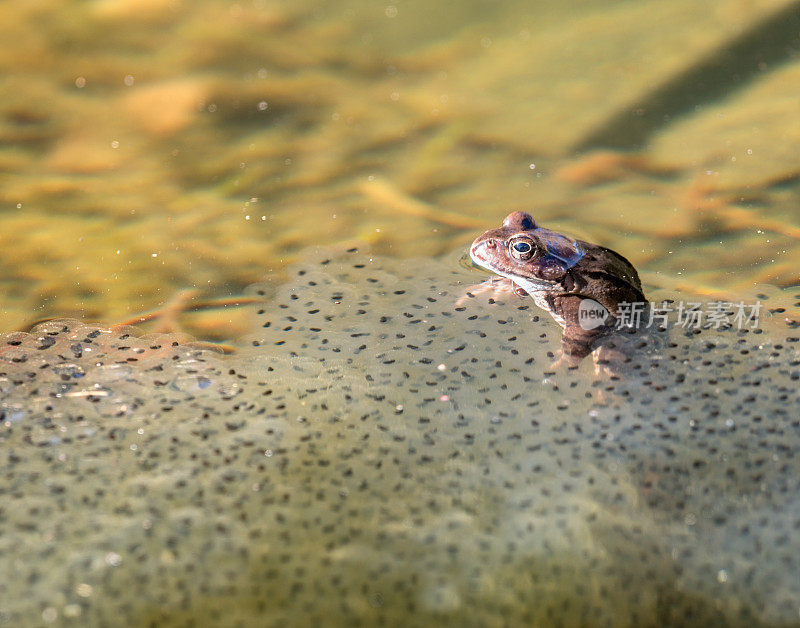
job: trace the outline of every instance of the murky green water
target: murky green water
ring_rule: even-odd
[[[800,284],[797,87],[800,83],[800,12],[792,1],[573,2],[433,3],[419,0],[310,2],[145,0],[13,1],[1,3],[0,94],[0,331],[21,330],[40,318],[69,316],[111,324],[166,305],[160,326],[235,343],[240,353],[230,357],[166,348],[176,337],[119,342],[97,364],[73,349],[91,329],[56,346],[3,351],[0,389],[7,468],[0,490],[9,506],[0,510],[0,565],[15,576],[0,586],[0,618],[14,625],[111,621],[197,623],[210,616],[223,625],[312,621],[500,624],[506,618],[530,624],[792,623],[798,621],[797,556],[795,346],[796,291],[775,291]],[[724,335],[705,345],[686,339],[652,359],[672,364],[665,374],[648,363],[613,395],[589,368],[548,378],[548,353],[557,347],[557,329],[513,309],[454,313],[452,299],[472,278],[460,273],[455,260],[475,236],[513,209],[531,211],[542,224],[618,250],[637,265],[648,293],[737,300],[764,290],[776,302],[773,325],[743,349]],[[403,284],[406,293],[372,299],[365,275],[314,270],[341,291],[345,318],[316,323],[317,308],[287,301],[293,320],[272,299],[291,262],[319,262],[310,245],[340,250],[368,245],[384,284]],[[262,279],[277,326],[263,332],[257,308],[220,307],[184,316],[192,301],[239,296]],[[413,342],[382,336],[380,317],[400,316],[430,298],[447,300]],[[693,382],[683,402],[661,392]],[[393,258],[440,259],[404,266]],[[304,303],[320,299],[303,281]],[[317,344],[327,332],[337,353]],[[128,342],[145,354],[131,363]],[[416,289],[408,272],[426,276]]]
[[[116,322],[166,301],[190,287],[211,295],[239,294],[244,286],[282,268],[308,245],[366,241],[391,256],[436,255],[459,248],[514,207],[532,211],[541,222],[623,251],[653,282],[723,293],[745,289],[752,281],[797,284],[797,141],[800,135],[794,88],[800,78],[782,25],[794,23],[790,3],[721,1],[702,8],[691,2],[583,2],[566,7],[555,2],[449,5],[425,2],[183,2],[176,0],[61,2],[3,2],[0,19],[4,39],[15,43],[0,52],[0,104],[3,311],[4,328],[16,328],[44,316],[73,315]],[[603,151],[639,142],[646,150],[623,153]],[[736,58],[737,42],[752,31],[750,45]],[[670,96],[659,99],[658,87],[667,85]],[[211,324],[195,331],[214,336]]]

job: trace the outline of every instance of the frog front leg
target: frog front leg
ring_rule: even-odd
[[[463,307],[470,299],[488,293],[493,300],[502,302],[513,296],[520,297],[524,297],[529,296],[527,292],[518,286],[510,279],[495,275],[480,283],[469,287],[465,292],[456,302],[455,307]]]

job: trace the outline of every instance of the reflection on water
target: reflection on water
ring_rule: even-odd
[[[373,2],[119,0],[0,4],[0,63],[0,271],[4,289],[0,328],[11,329],[53,314],[118,322],[163,303],[175,315],[190,295],[238,297],[251,282],[267,277],[262,313],[221,308],[191,323],[201,337],[238,337],[239,353],[227,357],[176,334],[136,338],[131,330],[49,322],[30,335],[5,336],[0,354],[1,443],[6,459],[0,527],[0,619],[15,624],[197,621],[406,623],[411,614],[431,623],[683,623],[775,624],[797,621],[798,513],[797,339],[781,319],[797,320],[797,292],[765,288],[777,319],[758,334],[710,330],[640,354],[625,374],[597,378],[588,360],[578,370],[552,369],[559,330],[526,303],[452,305],[469,277],[445,252],[458,251],[512,209],[530,210],[543,225],[616,249],[637,266],[652,299],[654,287],[731,300],[751,294],[753,282],[783,286],[798,284],[797,83],[796,2],[722,0],[710,7],[686,1],[486,3]],[[345,249],[366,241],[380,257],[325,263],[308,245]],[[630,114],[647,122],[644,146],[634,149],[612,130]],[[680,107],[652,99],[671,84],[681,86]],[[289,263],[299,259],[313,264],[280,290]]]
[[[780,34],[798,20],[793,3],[770,0],[717,2],[712,9],[689,2],[552,2],[462,3],[457,10],[418,0],[382,4],[362,1],[327,3],[99,0],[91,3],[13,0],[0,6],[3,39],[16,42],[0,52],[0,158],[3,169],[0,263],[5,288],[2,319],[8,329],[45,316],[75,314],[114,322],[168,300],[178,290],[195,287],[213,295],[238,294],[244,286],[282,268],[307,245],[366,241],[391,256],[434,255],[461,247],[511,209],[530,209],[543,223],[624,252],[655,284],[708,293],[736,294],[754,282],[797,284],[797,142],[800,131],[793,88],[800,68],[789,52],[798,47]],[[649,120],[661,85],[683,98],[651,126],[644,149],[631,153],[603,152],[610,129],[627,115]]]

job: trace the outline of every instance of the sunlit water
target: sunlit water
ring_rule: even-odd
[[[709,8],[689,2],[547,2],[461,3],[458,8],[415,0],[394,3],[179,0],[13,1],[0,5],[0,28],[9,45],[0,52],[0,150],[2,222],[0,256],[4,294],[0,318],[5,329],[21,328],[42,317],[71,315],[114,323],[168,301],[179,289],[194,288],[211,295],[230,295],[284,267],[309,245],[365,242],[392,256],[432,256],[459,249],[514,208],[531,211],[541,224],[619,250],[658,285],[734,297],[755,282],[797,285],[798,124],[794,89],[800,69],[781,30],[798,20],[781,0],[722,1]],[[731,53],[746,34],[752,50],[741,59]],[[210,323],[194,330],[201,335],[220,337]],[[660,85],[670,86],[670,97],[654,103]],[[631,121],[612,137],[607,136],[625,114]],[[657,122],[647,113],[661,108]]]
[[[12,625],[215,621],[223,625],[348,624],[785,624],[798,622],[798,467],[796,293],[798,258],[797,64],[790,32],[798,13],[786,2],[620,2],[463,4],[334,2],[18,1],[0,5],[0,68],[2,330],[18,329],[49,316],[78,318],[3,338],[0,384],[5,471],[0,487],[0,619]],[[673,330],[620,370],[555,367],[559,329],[529,302],[457,301],[480,276],[457,265],[468,242],[514,209],[530,210],[542,225],[619,250],[639,269],[651,298],[765,301],[759,330]],[[174,334],[138,338],[139,331],[106,326],[162,305],[188,287],[210,297],[251,295],[263,305],[177,319],[203,338],[227,338],[238,351],[230,357]],[[312,244],[341,250],[367,243],[371,252],[324,264]],[[286,267],[297,259],[309,264],[302,275]]]

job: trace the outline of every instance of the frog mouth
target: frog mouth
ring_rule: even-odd
[[[474,264],[482,268],[490,271],[509,279],[528,293],[555,290],[558,286],[557,282],[543,279],[526,277],[521,275],[510,268],[506,268],[493,252],[496,251],[496,247],[487,247],[485,242],[473,244],[470,250],[469,254]],[[487,253],[487,248],[492,250]]]
[[[495,271],[497,273],[512,280],[515,284],[529,293],[547,291],[555,291],[559,285],[555,282],[539,279],[531,279],[518,276],[511,273],[506,273]]]

